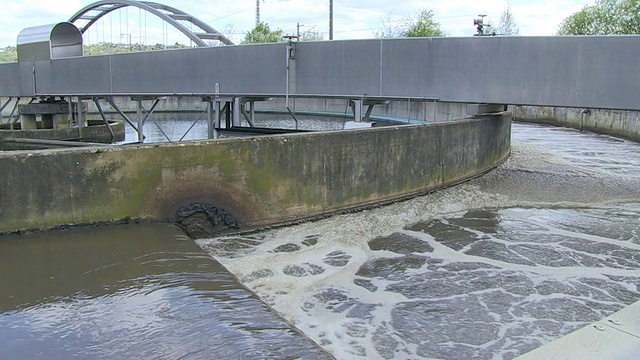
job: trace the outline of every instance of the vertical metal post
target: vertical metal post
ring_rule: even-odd
[[[436,100],[434,100],[433,105],[434,103],[433,118],[433,122],[435,122],[437,121],[437,117],[438,101]]]
[[[142,116],[142,100],[138,98],[137,103],[137,117],[138,137],[138,142],[143,143],[144,141],[144,136],[143,132],[144,120]]]
[[[226,101],[225,104],[223,111],[225,114],[225,127],[226,129],[230,129],[232,124],[231,125],[232,119],[231,115],[232,109],[231,111],[232,103],[231,101]]]
[[[286,49],[286,63],[285,61],[286,66],[285,87],[285,106],[288,110],[289,108],[289,89],[290,65],[290,61],[291,45],[288,45]]]
[[[70,95],[68,98],[68,123],[69,125],[73,125],[73,99]]]
[[[333,0],[330,0],[329,9],[329,40],[333,40]]]
[[[353,103],[354,121],[361,122],[362,120],[362,107],[363,101],[361,100],[353,100],[352,103]]]
[[[218,99],[216,98],[214,101],[214,121],[213,126],[215,129],[216,124],[221,127],[220,125],[221,115],[220,103]],[[215,133],[213,134],[217,136]]]
[[[233,102],[233,124],[232,122],[233,127],[240,127],[241,125],[241,98],[239,97],[234,97]]]
[[[256,12],[255,25],[256,29],[259,25],[260,23],[260,0],[256,0]]]
[[[76,109],[77,117],[77,125],[79,130],[79,134],[80,138],[83,138],[84,128],[84,123],[82,113],[82,100],[79,96],[77,99]]]
[[[255,124],[255,101],[251,101],[250,104],[250,115],[251,123],[254,124]]]
[[[217,112],[215,114],[214,111],[214,102],[213,98],[208,98],[207,109],[208,120],[207,124],[208,134],[208,139],[214,139],[215,133],[214,124],[215,126],[215,116]]]

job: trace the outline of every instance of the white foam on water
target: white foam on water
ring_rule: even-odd
[[[611,313],[640,298],[640,241],[639,236],[640,193],[635,175],[623,172],[592,170],[537,145],[514,141],[512,156],[504,165],[481,178],[425,196],[379,208],[246,236],[229,236],[197,241],[200,245],[232,272],[276,311],[339,359],[476,358],[512,358]],[[537,128],[536,133],[554,132],[557,142],[565,141],[566,133]],[[602,230],[622,221],[624,225],[614,233]],[[375,241],[390,236],[381,248],[373,250]],[[402,249],[393,249],[406,240],[409,245]],[[602,189],[602,184],[610,184],[613,188]]]

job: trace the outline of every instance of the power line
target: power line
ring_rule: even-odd
[[[252,7],[246,8],[230,14],[214,19],[207,22],[209,24],[211,24],[213,22],[224,19],[228,17],[232,16],[245,11],[253,9],[253,5]]]

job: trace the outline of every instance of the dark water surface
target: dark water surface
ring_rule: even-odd
[[[163,224],[137,224],[46,233],[0,238],[0,359],[136,358],[141,359],[238,359],[329,358],[322,350],[278,316],[238,282],[236,278],[175,227]]]

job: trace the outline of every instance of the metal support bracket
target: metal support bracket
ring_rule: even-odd
[[[233,102],[232,116],[233,118],[232,126],[235,127],[240,127],[241,125],[241,120],[240,116],[241,112],[241,102],[242,98],[240,97],[234,97]]]
[[[131,100],[137,102],[137,124],[138,142],[143,143],[145,138],[143,128],[145,123],[152,115],[154,111],[160,100],[165,99],[164,97],[132,97]],[[153,100],[154,102],[149,111],[147,111],[142,102],[146,100]],[[167,136],[157,123],[153,122],[167,140],[171,142],[170,138]],[[145,112],[145,116],[143,118],[142,114],[143,110]]]
[[[11,120],[14,116],[16,109],[17,111],[18,105],[18,104],[21,98],[19,97],[17,97],[16,101],[9,116],[8,121],[8,122],[12,123],[10,125],[10,129],[13,130],[14,130],[14,124],[19,120],[19,116],[16,120],[12,121]]]
[[[138,133],[138,129],[128,116],[116,105],[112,98],[113,97],[106,97],[105,99],[120,116]]]
[[[14,98],[12,97],[8,97],[7,101],[3,104],[0,107],[0,124],[4,123],[3,122],[3,112],[4,110],[12,100]],[[10,122],[10,119],[9,120]]]
[[[362,114],[363,100],[361,99],[354,99],[356,100],[351,100],[350,104],[352,108],[353,113],[354,121],[359,122],[363,120]]]
[[[115,138],[115,134],[109,123],[101,106],[97,97],[93,97],[93,101],[101,116],[105,125],[109,131],[111,136],[110,142],[113,142]]]

